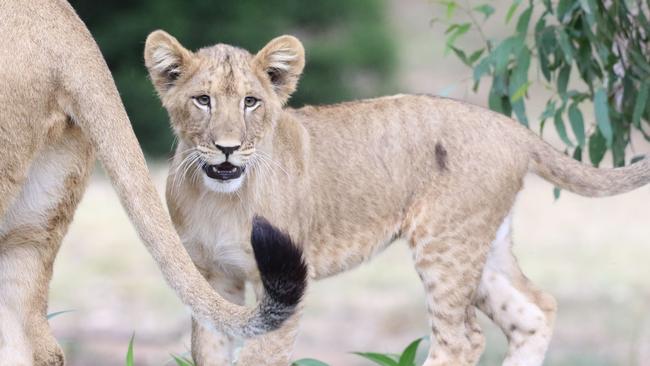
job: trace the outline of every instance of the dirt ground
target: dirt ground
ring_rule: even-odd
[[[650,210],[650,186],[618,197],[602,199],[586,199],[564,192],[560,200],[554,202],[551,185],[531,176],[517,202],[514,227],[517,254],[524,270],[533,281],[556,296],[560,304],[555,335],[549,353],[547,365],[650,365]],[[56,262],[51,291],[50,312],[73,310],[50,320],[56,335],[64,346],[70,366],[110,366],[123,364],[129,339],[135,331],[136,365],[172,365],[170,353],[183,354],[189,347],[189,315],[162,280],[156,267],[138,240],[110,186],[101,174],[95,174]],[[398,352],[412,340],[427,333],[423,292],[404,243],[397,242],[374,260],[348,273],[316,283],[310,288],[302,330],[296,349],[296,358],[314,357],[336,366],[368,365],[351,351]],[[428,21],[433,15],[433,8],[424,0],[392,0],[391,17],[401,44],[400,90],[407,92],[443,93],[483,105],[486,97],[468,93],[463,78],[472,74],[453,58],[442,56],[441,30],[429,27]],[[505,350],[505,341],[494,326],[483,319],[489,346],[482,361],[483,365],[496,365]],[[161,163],[151,165],[161,193],[167,168]],[[552,132],[546,138],[555,141]]]

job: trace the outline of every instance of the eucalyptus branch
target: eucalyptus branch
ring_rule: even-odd
[[[491,43],[489,41],[483,30],[481,25],[475,17],[468,0],[465,0],[466,7],[459,5],[459,8],[469,17],[470,21],[474,24],[475,30],[478,33],[485,44],[488,52],[492,51]]]

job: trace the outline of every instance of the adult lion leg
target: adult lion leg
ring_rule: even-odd
[[[537,288],[522,272],[512,252],[512,241],[510,225],[510,218],[507,218],[499,230],[496,238],[492,245],[482,277],[476,301],[476,306],[489,317],[502,329],[508,340],[508,351],[503,364],[507,366],[535,366],[542,365],[552,334],[556,312],[556,301],[551,295]]]
[[[47,305],[47,289],[51,275],[53,259],[57,248],[50,247],[46,232],[36,229],[24,228],[13,231],[1,239],[0,248],[0,366],[45,365],[64,365],[63,353],[51,333],[46,319]]]
[[[54,259],[86,184],[93,157],[93,150],[77,128],[69,127],[60,139],[52,141],[40,151],[30,166],[26,183],[9,208],[2,222],[2,232],[0,242],[0,365],[64,365],[63,353],[52,335],[46,318],[48,290]]]
[[[17,280],[11,276],[18,271],[22,271],[24,266],[5,249],[8,241],[8,232],[11,228],[10,222],[16,214],[16,210],[11,209],[20,193],[27,178],[28,170],[32,159],[41,142],[39,136],[29,129],[30,123],[22,112],[9,103],[3,103],[0,107],[0,154],[0,195],[0,366],[9,365],[15,365],[20,366],[33,364],[32,347],[24,331],[23,321],[19,314],[20,308],[19,304],[12,303],[12,294],[24,284],[22,279]],[[17,121],[26,127],[22,129],[10,129],[5,121]]]
[[[295,314],[290,317],[279,329],[257,337],[247,340],[240,352],[238,357],[237,366],[285,366],[291,364],[294,346],[299,330],[299,326],[302,314],[303,305],[300,303],[297,308]],[[255,287],[259,299],[263,292],[261,284]]]
[[[209,329],[194,319],[192,321],[192,342],[191,347],[193,360],[197,366],[216,366],[231,365],[232,361],[234,346],[234,338],[214,329]],[[245,301],[245,284],[244,280],[227,277],[221,274],[210,274],[205,277],[212,287],[226,299],[231,302],[236,304],[243,305]]]
[[[4,127],[0,125],[0,170],[3,174],[0,174],[0,220],[4,220],[7,211],[19,193],[26,178],[29,165],[40,142],[32,140],[36,137],[29,135],[33,132],[27,129],[20,131],[4,131]],[[24,119],[15,118],[11,111],[3,110],[0,106],[0,118],[4,120],[7,119],[12,119],[27,123]],[[0,224],[0,234],[2,234],[2,227]]]

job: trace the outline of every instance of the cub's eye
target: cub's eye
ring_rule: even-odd
[[[209,107],[210,105],[210,97],[207,95],[202,95],[194,97],[195,102],[202,106],[206,106]]]
[[[260,100],[256,98],[251,96],[248,96],[244,98],[244,104],[246,108],[251,108],[255,106],[259,101]]]

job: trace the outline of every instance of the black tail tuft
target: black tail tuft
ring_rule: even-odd
[[[253,222],[251,242],[263,285],[267,295],[276,307],[295,307],[300,301],[304,295],[307,283],[307,267],[303,259],[302,252],[292,241],[288,235],[272,225],[265,219],[259,216],[255,216]]]

